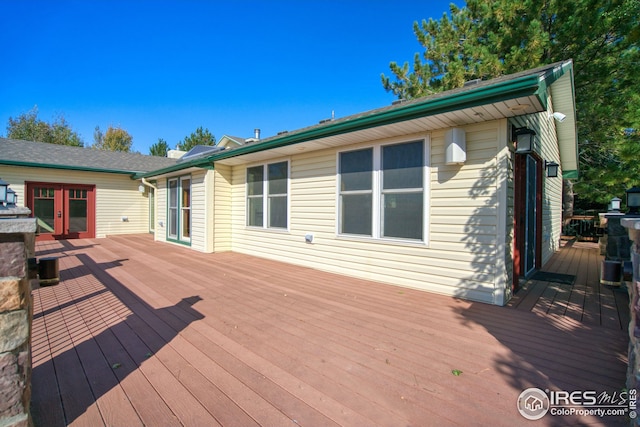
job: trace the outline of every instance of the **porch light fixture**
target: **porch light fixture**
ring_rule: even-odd
[[[518,128],[514,130],[514,139],[516,143],[516,154],[523,154],[532,153],[534,148],[534,143],[536,132],[533,130],[526,128]]]
[[[7,200],[7,191],[9,184],[0,178],[0,206],[4,205],[4,204]]]
[[[545,166],[547,177],[556,177],[558,176],[558,172],[559,164],[553,161],[549,161],[545,160]]]
[[[17,197],[18,197],[14,190],[8,188],[6,197],[7,203],[7,207],[16,207],[17,201]]]
[[[620,211],[621,203],[621,199],[617,197],[614,197],[610,202],[610,207],[609,211],[612,212],[618,212]]]
[[[0,178],[0,205],[7,201],[7,188],[9,188],[9,183]]]
[[[626,190],[628,214],[640,214],[640,187],[635,186]]]

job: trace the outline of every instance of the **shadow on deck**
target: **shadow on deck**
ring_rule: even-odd
[[[607,328],[627,330],[629,323],[629,298],[625,282],[619,288],[600,284],[601,265],[604,257],[600,254],[598,244],[593,242],[579,242],[573,240],[564,242],[564,247],[553,256],[541,270],[550,273],[557,273],[571,280],[554,279],[554,274],[550,274],[537,280],[535,275],[532,279],[524,281],[521,288],[507,305],[519,310],[529,311],[545,316],[565,317],[589,325],[600,325]]]

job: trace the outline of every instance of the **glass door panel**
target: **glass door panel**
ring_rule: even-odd
[[[532,156],[528,156],[526,164],[526,178],[527,176],[525,203],[526,204],[525,243],[524,272],[525,276],[534,270],[535,266],[536,245],[537,225],[537,205],[536,201],[537,191],[537,165],[536,161]]]
[[[55,187],[35,187],[33,190],[33,198],[34,200],[33,213],[37,220],[38,233],[42,234],[53,234],[57,232],[55,231],[56,223]]]
[[[181,224],[181,239],[188,240],[191,236],[191,191],[191,180],[187,178],[181,178],[181,209],[182,213]]]
[[[67,190],[68,204],[68,208],[66,211],[65,219],[68,226],[67,233],[72,233],[87,232],[87,227],[88,203],[87,196],[87,189],[75,189],[71,188]]]

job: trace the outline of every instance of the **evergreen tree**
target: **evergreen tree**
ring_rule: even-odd
[[[411,71],[407,62],[400,66],[394,62],[389,63],[394,80],[382,74],[383,87],[400,98],[409,99],[462,86],[468,80],[493,78],[561,60],[574,59],[580,177],[576,183],[577,204],[584,208],[595,207],[602,208],[614,196],[623,198],[625,187],[640,185],[640,165],[636,160],[640,150],[638,131],[640,127],[640,52],[638,44],[640,37],[640,0],[580,0],[570,1],[536,0],[468,0],[465,7],[450,6],[450,15],[444,14],[440,20],[429,19],[414,23],[414,33],[425,50],[415,54]]]
[[[150,147],[149,152],[150,155],[155,156],[166,157],[169,149],[169,147],[167,143],[164,139],[160,138],[159,137],[158,142],[157,142]]]
[[[197,145],[206,145],[210,146],[215,145],[216,141],[214,135],[210,133],[208,129],[203,129],[202,127],[198,127],[195,132],[184,138],[184,140],[179,142],[177,146],[178,149],[184,151],[188,151]]]

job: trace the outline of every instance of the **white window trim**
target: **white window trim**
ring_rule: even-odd
[[[180,196],[179,179],[178,177],[167,178],[167,240],[177,240],[179,233],[179,198]],[[171,193],[172,191],[171,184],[174,180],[176,183],[176,208],[172,207],[171,202]],[[176,234],[171,234],[171,221],[172,209],[176,209]]]
[[[336,168],[335,233],[337,238],[349,240],[386,243],[414,246],[428,246],[430,233],[430,156],[431,146],[430,135],[422,135],[414,137],[395,138],[376,144],[364,145],[336,151]],[[424,163],[422,168],[423,172],[423,235],[421,240],[382,236],[382,208],[381,204],[382,198],[382,162],[381,157],[382,147],[413,142],[422,140],[423,144]],[[340,154],[363,149],[373,149],[372,210],[372,235],[368,236],[344,233],[340,233],[340,199],[341,191]]]
[[[245,218],[244,223],[246,229],[267,231],[274,232],[289,232],[291,224],[291,162],[289,158],[283,159],[271,161],[252,164],[247,165],[245,172]],[[287,204],[286,208],[287,212],[287,222],[286,227],[269,227],[268,224],[268,206],[269,201],[268,186],[268,165],[287,162],[287,191],[286,196],[287,200]],[[248,205],[249,194],[248,187],[248,183],[246,180],[247,174],[247,170],[259,166],[263,167],[263,179],[262,183],[263,187],[262,199],[263,205],[263,215],[262,226],[250,225],[248,223],[249,218]]]
[[[190,180],[190,201],[189,212],[190,230],[191,236],[193,232],[192,209],[193,205],[193,180],[191,175],[181,175],[167,178],[167,198],[166,239],[172,242],[176,242],[184,244],[191,244],[192,237],[184,238],[182,231],[182,215],[183,211],[182,200],[182,196],[183,180]],[[170,200],[171,194],[170,182],[175,181],[177,182],[176,217],[176,230],[177,234],[174,235],[170,234],[171,228],[170,216],[171,212]]]
[[[193,233],[192,210],[193,202],[192,204],[192,199],[193,183],[191,175],[187,175],[185,176],[181,176],[179,180],[179,198],[178,202],[180,215],[178,224],[179,226],[178,232],[178,237],[180,241],[189,243],[191,241],[191,237]],[[182,193],[184,187],[183,182],[189,179],[189,207],[185,208],[182,204]],[[188,209],[189,219],[189,224],[190,228],[189,237],[185,238],[183,235],[183,214],[185,209]]]

